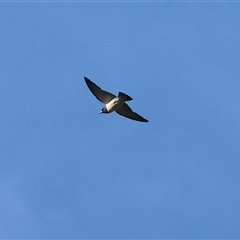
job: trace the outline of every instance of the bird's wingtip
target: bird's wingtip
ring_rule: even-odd
[[[84,78],[84,79],[86,83],[90,81],[85,75]]]

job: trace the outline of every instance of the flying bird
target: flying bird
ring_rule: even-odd
[[[148,122],[148,120],[144,118],[135,112],[133,112],[131,108],[124,102],[128,101],[133,100],[131,97],[124,93],[120,92],[119,93],[117,98],[114,94],[113,94],[103,90],[89,79],[86,77],[84,77],[86,83],[88,87],[94,96],[100,101],[105,104],[100,113],[110,113],[114,111],[120,115],[130,119],[142,122]]]

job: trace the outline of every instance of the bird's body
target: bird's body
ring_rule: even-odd
[[[125,94],[121,92],[120,91],[118,97],[113,98],[111,101],[106,104],[104,109],[107,111],[103,113],[110,113],[117,110],[118,109],[126,102],[124,101],[128,101],[132,100],[132,98]]]
[[[124,102],[125,101],[123,101],[120,99],[116,97],[117,98],[112,99],[110,102],[105,105],[105,107],[108,113],[110,113],[116,110],[122,106]]]
[[[124,102],[128,101],[133,100],[131,97],[124,93],[120,92],[119,93],[118,97],[117,97],[111,93],[107,92],[103,90],[90,80],[86,77],[84,77],[86,83],[90,90],[97,99],[105,104],[100,113],[110,113],[114,111],[116,111],[118,114],[131,119],[134,120],[144,122],[148,122],[148,120],[147,120],[131,110],[131,108]]]

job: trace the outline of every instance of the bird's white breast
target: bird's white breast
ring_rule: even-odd
[[[106,108],[108,112],[111,112],[116,110],[123,105],[124,101],[120,101],[122,100],[120,99],[116,97],[117,98],[112,99],[109,103],[106,104]]]

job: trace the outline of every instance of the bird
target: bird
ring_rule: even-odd
[[[101,88],[94,83],[88,78],[84,76],[84,79],[89,89],[96,98],[101,102],[105,104],[105,105],[99,113],[110,113],[114,111],[120,115],[130,119],[133,120],[141,122],[148,122],[148,120],[144,118],[135,112],[131,111],[133,110],[124,102],[133,100],[131,97],[126,94],[122,92],[119,92],[118,97],[113,94],[101,89]]]

